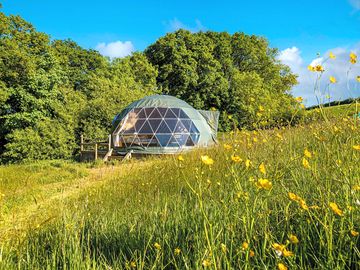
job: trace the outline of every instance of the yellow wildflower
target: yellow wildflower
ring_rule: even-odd
[[[259,166],[259,171],[263,174],[265,175],[266,173],[266,169],[264,163],[261,163]]]
[[[278,265],[278,270],[288,270],[288,268],[286,267],[287,266],[282,263],[278,263],[277,267]]]
[[[302,161],[302,164],[304,168],[309,169],[311,168],[308,160],[304,157]]]
[[[350,233],[353,237],[354,235],[354,237],[359,236],[359,232],[355,231],[356,230],[351,230]]]
[[[270,190],[272,187],[272,181],[271,183],[268,179],[264,179],[260,178],[256,183],[256,186],[260,189]]]
[[[288,195],[290,199],[297,202],[299,199],[299,198],[295,193],[289,192]]]
[[[242,245],[242,249],[245,250],[249,247],[249,243],[245,242],[243,242]]]
[[[339,208],[337,204],[333,202],[332,201],[329,205],[329,206],[334,213],[340,216],[343,216],[343,211]]]
[[[181,253],[181,249],[179,248],[175,248],[174,250],[174,254],[177,255],[179,255]]]
[[[224,144],[223,147],[224,145],[224,149],[228,150],[232,149],[232,146],[229,144]]]
[[[308,158],[312,158],[312,153],[307,149],[305,149],[304,152],[304,156]]]
[[[360,185],[354,185],[352,188],[352,190],[356,191],[360,191]]]
[[[305,105],[304,104],[300,104],[300,107],[303,109],[305,109]]]
[[[296,101],[300,103],[303,102],[303,98],[300,96],[298,97],[296,97],[295,100]]]
[[[290,242],[294,244],[298,244],[299,242],[299,241],[296,235],[292,234],[290,234],[289,238]]]
[[[315,67],[315,71],[320,72],[324,72],[325,71],[322,65],[316,65]]]
[[[249,256],[252,257],[256,256],[255,255],[255,252],[252,250],[249,251]]]
[[[353,149],[358,150],[360,150],[360,145],[355,145],[354,144]]]
[[[288,250],[285,248],[282,253],[284,257],[289,257],[294,255],[294,253],[293,252]]]
[[[242,158],[241,160],[240,156],[236,155],[232,155],[231,158],[233,162],[237,163],[242,162]]]
[[[315,67],[310,65],[307,67],[309,71],[313,72],[316,71]]]
[[[285,245],[280,244],[276,243],[274,243],[273,245],[272,243],[272,247],[277,251],[281,252],[285,249]]]
[[[248,158],[245,162],[246,169],[247,168],[249,168],[251,164],[251,162]]]
[[[158,250],[161,250],[161,245],[157,242],[154,243],[154,248]]]
[[[336,57],[331,51],[329,54],[329,58],[334,59],[336,59]]]
[[[130,261],[130,267],[132,268],[136,268],[136,262],[132,261],[131,263]]]
[[[221,249],[223,253],[226,253],[227,249],[226,245],[222,243],[221,244]]]
[[[329,78],[330,83],[336,83],[337,81],[335,77],[331,76]]]
[[[302,209],[307,210],[308,210],[308,207],[305,201],[306,200],[300,199],[299,204]]]
[[[185,160],[183,156],[181,155],[179,155],[178,158],[179,161],[184,161]]]
[[[209,267],[211,264],[210,260],[206,259],[202,261],[202,266],[205,267]]]
[[[294,254],[294,253],[286,249],[286,246],[281,244],[275,243],[271,246],[274,248],[276,252],[279,256],[283,255],[285,257],[293,256]]]
[[[212,165],[214,162],[214,160],[207,155],[203,155],[205,156],[201,156],[201,160],[204,164],[208,165]]]
[[[355,64],[357,61],[357,55],[355,53],[351,52],[349,56],[350,56],[350,62],[351,64]]]
[[[260,105],[258,108],[260,112],[263,112],[264,111],[264,107]]]
[[[283,138],[281,134],[277,133],[276,136],[277,137],[281,140],[283,140]]]

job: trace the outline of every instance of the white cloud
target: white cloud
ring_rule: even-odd
[[[350,49],[346,48],[334,48],[325,52],[324,54],[306,63],[302,57],[301,52],[298,48],[294,47],[286,49],[280,52],[278,59],[291,68],[294,73],[298,75],[298,80],[299,84],[292,89],[293,96],[302,96],[305,100],[306,105],[312,105],[317,104],[316,95],[326,103],[325,97],[328,95],[331,97],[331,101],[337,100],[341,100],[352,97],[352,98],[360,96],[360,84],[355,78],[360,75],[360,64],[359,62],[354,65],[350,64],[349,59],[350,52],[353,52],[358,55],[360,61],[360,43]],[[313,66],[321,64],[325,70],[320,79],[318,91],[314,91],[317,73],[311,72],[307,69],[308,64]],[[329,76],[333,76],[337,79],[337,84],[329,84]],[[332,52],[336,57],[336,59],[329,59],[329,53]]]
[[[283,63],[287,65],[295,72],[297,71],[299,67],[301,67],[303,60],[300,55],[302,53],[301,52],[298,48],[294,46],[295,47],[284,49],[286,50],[281,51],[278,57],[279,60]]]
[[[124,41],[126,42],[118,41],[114,41],[116,42],[104,43],[100,43],[96,46],[96,50],[98,50],[102,55],[110,57],[111,59],[116,58],[121,58],[129,55],[134,51],[134,47],[131,41]]]
[[[197,19],[195,21],[195,25],[193,26],[189,26],[185,24],[176,18],[172,19],[165,23],[165,24],[168,32],[172,32],[180,29],[184,29],[189,30],[189,31],[195,33],[193,32],[205,31],[206,29],[206,27],[202,25],[201,21]]]
[[[360,0],[349,0],[349,2],[356,10],[360,10]]]

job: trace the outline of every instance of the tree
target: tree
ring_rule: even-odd
[[[56,40],[51,43],[48,35],[36,31],[33,26],[18,16],[7,16],[0,12],[0,162],[13,162],[37,159],[66,158],[71,158],[77,153],[80,134],[84,133],[88,138],[104,138],[111,130],[112,119],[131,101],[156,92],[156,80],[157,72],[142,53],[138,53],[123,59],[116,59],[112,61],[100,55],[97,51],[83,49],[71,40]]]
[[[163,93],[174,95],[187,101],[197,109],[209,109],[214,107],[222,112],[220,121],[221,127],[225,130],[229,129],[235,121],[238,126],[252,127],[259,120],[254,116],[263,114],[263,123],[273,124],[283,120],[288,117],[288,112],[295,106],[292,97],[287,93],[296,82],[296,76],[290,72],[290,69],[276,60],[277,50],[268,47],[268,43],[264,38],[238,33],[231,35],[227,33],[205,32],[194,33],[184,30],[178,30],[159,39],[145,50],[146,55],[151,63],[158,69],[157,83]],[[282,104],[276,105],[278,100],[287,100],[289,104],[285,111],[279,108]],[[267,114],[257,111],[254,107],[266,108]],[[229,119],[228,114],[234,116]],[[249,119],[249,113],[253,114]],[[249,101],[249,96],[253,97]]]

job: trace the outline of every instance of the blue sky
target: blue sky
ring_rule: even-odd
[[[52,38],[59,39],[69,38],[77,42],[84,47],[97,49],[105,55],[122,57],[136,50],[142,50],[161,36],[168,32],[181,28],[186,28],[192,31],[206,30],[234,32],[239,31],[264,36],[270,41],[270,45],[281,50],[281,60],[292,67],[299,75],[300,85],[293,90],[295,95],[311,96],[310,91],[305,89],[309,87],[305,73],[306,66],[316,59],[316,53],[320,52],[323,60],[327,53],[334,50],[339,53],[338,61],[344,61],[350,51],[360,52],[360,0],[296,1],[281,0],[275,1],[142,1],[104,1],[64,0],[60,1],[38,0],[0,0],[3,4],[3,11],[7,14],[19,14],[34,25],[38,30],[50,34]],[[339,94],[334,93],[334,98],[340,98]],[[352,67],[352,72],[357,72],[357,68]],[[360,91],[357,85],[354,94]]]

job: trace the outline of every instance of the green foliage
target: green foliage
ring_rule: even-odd
[[[144,51],[151,63],[157,67],[159,72],[157,82],[163,93],[174,95],[185,100],[198,109],[209,109],[214,107],[222,112],[220,122],[221,128],[227,131],[232,124],[226,116],[233,115],[231,122],[236,122],[237,127],[252,127],[260,122],[268,126],[291,119],[291,115],[295,110],[295,104],[288,92],[296,82],[296,76],[290,72],[289,68],[281,64],[276,60],[277,50],[269,48],[265,39],[240,33],[230,35],[226,33],[204,32],[194,33],[184,30],[180,30],[162,37]],[[256,115],[260,105],[268,112],[259,119]]]
[[[0,141],[0,162],[6,162],[25,161],[35,159],[71,158],[76,152],[80,134],[84,133],[89,138],[103,138],[111,131],[111,121],[116,114],[130,102],[147,95],[155,93],[156,89],[156,70],[141,53],[135,53],[133,56],[111,62],[96,51],[83,49],[74,42],[69,40],[56,40],[52,42],[46,34],[38,32],[28,23],[18,16],[10,16],[0,13]]]
[[[49,159],[70,158],[72,155],[76,144],[74,135],[71,128],[61,124],[59,121],[46,119],[39,119],[39,121],[31,127],[27,127],[23,129],[14,129],[14,131],[8,134],[6,138],[8,142],[5,146],[5,151],[2,157],[4,161],[26,161],[38,159]]]

